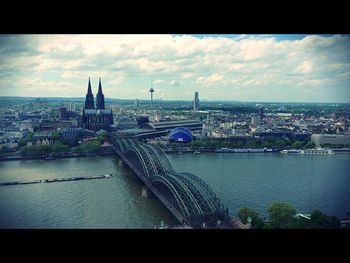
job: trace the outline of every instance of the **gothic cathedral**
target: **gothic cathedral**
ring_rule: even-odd
[[[89,79],[88,86],[88,90],[86,95],[85,106],[83,111],[82,122],[83,128],[95,131],[104,130],[109,131],[110,127],[113,123],[113,117],[112,110],[105,109],[105,105],[104,96],[102,92],[101,77],[99,80],[98,92],[96,96],[96,108],[94,104],[94,99],[91,88],[90,77]]]

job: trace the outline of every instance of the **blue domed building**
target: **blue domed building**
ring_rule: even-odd
[[[186,142],[184,143],[190,142],[193,140],[193,136],[191,131],[188,129],[183,127],[179,127],[174,129],[169,133],[169,135],[168,140],[171,142]]]

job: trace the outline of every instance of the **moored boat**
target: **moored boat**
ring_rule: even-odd
[[[329,149],[324,149],[318,148],[320,149],[311,149],[299,150],[295,149],[285,150],[280,151],[280,153],[285,154],[334,154],[333,150]]]

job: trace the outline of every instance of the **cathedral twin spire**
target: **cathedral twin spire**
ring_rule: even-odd
[[[105,109],[105,105],[104,96],[102,92],[101,78],[99,78],[99,81],[98,92],[96,96],[96,109]],[[88,91],[86,95],[85,105],[85,109],[95,109],[94,102],[94,100],[92,92],[90,79],[89,77],[88,87]]]

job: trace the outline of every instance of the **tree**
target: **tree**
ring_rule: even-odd
[[[305,146],[306,149],[315,148],[315,143],[311,141],[308,141]]]
[[[100,144],[103,144],[104,142],[104,140],[105,142],[107,138],[107,134],[105,133],[100,133],[99,135],[98,133],[97,140]]]
[[[255,210],[247,207],[244,207],[240,208],[237,214],[237,216],[241,221],[242,223],[246,224],[248,219],[248,217],[250,217],[252,221],[251,222],[252,228],[256,229],[260,229],[262,228],[264,224],[262,219],[260,218],[259,213]]]
[[[40,155],[49,153],[52,151],[52,147],[47,145],[42,146],[40,145],[27,145],[29,146],[25,146],[20,149],[20,154],[25,155]]]
[[[19,148],[21,148],[25,146],[26,146],[27,142],[25,138],[23,138],[19,140],[18,144]]]
[[[94,140],[86,142],[79,146],[74,149],[75,152],[80,154],[81,153],[87,153],[85,152],[92,153],[96,153],[101,149],[100,144],[101,143],[97,140]]]
[[[56,141],[60,139],[60,136],[58,132],[56,131],[52,133],[52,137],[54,141]]]
[[[55,144],[52,148],[53,152],[56,153],[65,153],[69,151],[70,150],[69,146],[65,145],[61,143],[55,143]]]
[[[293,149],[294,148],[299,149],[301,148],[305,145],[304,144],[302,141],[296,141],[291,145]]]
[[[288,228],[293,229],[311,229],[312,227],[311,220],[306,218],[300,217],[296,217],[291,220],[292,221],[288,224]]]
[[[25,138],[20,139],[18,143],[19,147],[20,148],[21,148],[27,145],[27,141],[28,142],[32,141],[33,137],[33,133],[29,133]]]
[[[290,204],[282,203],[273,203],[268,209],[269,217],[268,228],[275,228],[279,229],[288,228],[289,223],[292,223],[293,219],[296,214],[296,210]]]
[[[315,229],[325,229],[323,228],[330,229],[335,229],[340,228],[340,222],[338,218],[334,216],[329,216],[324,214],[319,210],[315,210],[311,215],[311,227]]]
[[[275,142],[275,146],[281,147],[286,146],[286,144],[285,140],[276,140]]]

